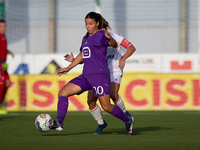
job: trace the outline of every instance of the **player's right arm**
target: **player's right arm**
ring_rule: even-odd
[[[74,56],[72,52],[71,51],[71,56],[70,54],[66,54],[64,57],[66,61],[71,62],[73,62],[74,58]]]
[[[72,52],[71,51],[71,56],[70,54],[66,54],[64,57],[66,61],[71,62],[75,61],[74,60],[74,56]],[[84,63],[83,60],[78,64],[83,64]]]
[[[125,64],[125,60],[129,57],[134,53],[136,49],[131,43],[132,42],[130,42],[124,38],[120,44],[121,45],[125,48],[127,49],[126,53],[123,55],[119,61],[119,68],[122,68],[120,69],[124,68]]]
[[[126,52],[122,57],[125,59],[126,59],[132,55],[135,51],[136,49],[131,42],[130,42],[124,38],[120,44],[121,45],[128,50]]]
[[[67,73],[81,62],[83,61],[82,54],[82,52],[80,52],[70,65],[68,67],[59,69],[57,71],[57,75],[60,76],[63,74]]]

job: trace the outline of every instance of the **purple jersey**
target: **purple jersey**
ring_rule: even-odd
[[[99,73],[104,73],[109,74],[109,70],[107,64],[107,52],[106,54],[107,46],[108,46],[107,43],[109,39],[105,36],[103,31],[101,30],[97,31],[97,32],[90,36],[90,34],[86,39],[86,36],[83,37],[82,44],[80,50],[82,53],[84,63],[83,72],[82,74],[85,75]]]

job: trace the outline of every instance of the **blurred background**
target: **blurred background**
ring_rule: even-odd
[[[1,17],[7,20],[7,36],[9,44],[9,48],[14,50],[16,54],[60,53],[78,52],[81,42],[83,36],[86,32],[84,21],[84,18],[89,11],[97,11],[101,13],[105,19],[109,22],[113,32],[121,34],[123,36],[133,43],[138,49],[137,53],[177,53],[181,52],[190,53],[198,53],[198,0],[107,0],[44,0],[0,0]]]
[[[143,80],[150,84],[155,81],[159,80],[157,95],[160,99],[161,103],[166,103],[169,99],[178,103],[183,102],[179,107],[168,107],[169,104],[158,107],[156,109],[194,109],[194,104],[196,104],[195,109],[199,109],[200,105],[198,92],[200,92],[199,87],[200,57],[199,53],[200,33],[199,29],[200,27],[198,18],[200,10],[199,0],[72,0],[0,0],[0,17],[6,20],[7,26],[6,34],[8,42],[8,49],[13,51],[15,55],[14,59],[8,56],[9,74],[12,75],[13,83],[22,83],[18,80],[29,82],[32,78],[27,75],[54,74],[58,68],[67,66],[69,63],[64,60],[64,55],[73,52],[75,56],[79,53],[82,38],[86,33],[84,18],[88,12],[93,11],[101,13],[104,18],[108,21],[112,29],[111,31],[120,34],[133,44],[136,48],[136,52],[131,57],[127,59],[122,82],[122,87],[127,88],[129,84],[136,80]],[[125,91],[121,90],[121,93],[127,103],[132,105],[128,109],[144,109],[144,108],[133,104],[136,99],[142,103],[144,99],[148,101],[151,106],[145,107],[147,109],[154,109],[153,100],[160,100],[155,98],[155,84],[153,86],[143,90],[138,90],[139,96],[131,89],[129,97],[133,99],[128,99]],[[73,74],[81,73],[82,67],[80,64],[70,73]],[[169,82],[175,80],[171,88],[175,93],[167,89]],[[141,97],[141,92],[148,96],[150,92],[150,97]],[[43,76],[39,76],[33,84],[39,80]],[[48,97],[38,101],[47,101]],[[180,83],[177,79],[184,81],[184,84]],[[122,48],[122,54],[127,50]],[[56,101],[56,93],[53,101]],[[31,91],[36,87],[32,88],[27,91]],[[47,76],[42,78],[48,80]],[[126,78],[126,73],[130,76]],[[42,91],[47,90],[38,88]],[[71,109],[77,110],[77,107]],[[58,77],[54,76],[50,79]],[[23,98],[19,98],[19,102]],[[50,105],[47,109],[51,109]],[[31,84],[24,84],[28,86]]]

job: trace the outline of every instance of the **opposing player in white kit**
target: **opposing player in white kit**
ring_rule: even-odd
[[[110,32],[111,36],[115,39],[118,45],[117,48],[113,48],[109,46],[107,49],[107,59],[108,67],[110,71],[110,82],[111,80],[110,87],[110,96],[114,103],[120,107],[124,113],[126,113],[127,116],[131,116],[131,115],[126,109],[123,101],[120,95],[118,94],[120,86],[121,80],[123,73],[123,69],[125,65],[125,60],[133,54],[136,49],[135,48],[130,42],[120,35],[115,33]],[[96,104],[97,99],[94,95],[93,91],[90,90],[88,93],[88,103],[90,111],[90,112],[99,125],[98,126],[94,133],[96,135],[101,134],[102,130],[107,126],[107,124],[103,118],[102,115],[101,110],[98,105],[99,104]],[[123,55],[122,56],[121,50],[121,46],[122,46],[127,49],[126,53]]]
[[[136,49],[135,48],[131,43],[123,37],[121,35],[110,32],[111,36],[115,39],[118,45],[117,48],[114,48],[109,46],[107,49],[107,59],[108,67],[110,71],[110,81],[111,79],[110,88],[110,96],[115,104],[118,105],[127,116],[131,116],[131,114],[126,110],[125,106],[121,97],[118,93],[120,86],[121,80],[123,73],[123,69],[125,65],[125,60],[133,54]],[[97,99],[94,95],[94,91],[90,90],[88,92],[88,103],[90,111],[90,112],[99,125],[98,126],[94,133],[96,135],[101,134],[103,129],[107,126],[107,124],[105,120],[103,119],[102,115],[101,110],[97,103],[96,104]],[[64,56],[67,61],[73,61],[73,53],[71,53],[71,55],[68,54]],[[126,52],[123,56],[121,53],[121,46],[122,46],[128,50]]]

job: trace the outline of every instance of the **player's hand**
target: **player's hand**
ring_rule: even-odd
[[[71,56],[70,54],[66,54],[64,57],[66,61],[73,62],[74,58],[74,56],[72,52],[71,51]]]
[[[8,67],[8,66],[1,58],[0,61],[3,71],[7,71]]]
[[[69,72],[69,69],[67,68],[61,68],[57,70],[57,74],[60,78],[60,76]]]
[[[109,39],[113,38],[112,37],[108,31],[104,28],[102,29],[104,32],[105,36]]]
[[[109,45],[113,47],[113,48],[117,48],[117,41],[116,43],[115,39],[113,39],[109,32],[104,28],[102,29],[104,32],[105,36],[109,39],[108,44]]]
[[[8,66],[4,61],[2,64],[3,71],[7,71],[8,67]]]
[[[123,58],[122,57],[119,61],[119,66],[117,66],[121,69],[123,69],[125,65],[125,59]]]
[[[13,52],[9,50],[8,49],[8,54],[10,54],[14,59],[14,54],[15,56],[14,52]]]

